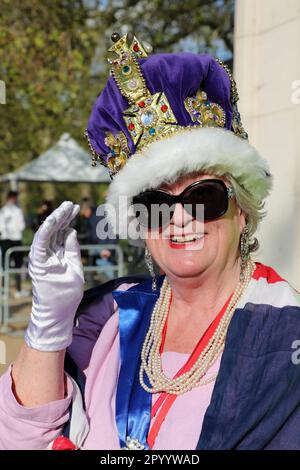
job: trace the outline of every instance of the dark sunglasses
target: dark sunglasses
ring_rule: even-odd
[[[142,226],[149,228],[156,229],[169,224],[174,214],[176,203],[181,203],[187,212],[195,218],[203,217],[203,211],[199,211],[199,205],[204,205],[204,222],[216,219],[225,214],[228,208],[228,200],[234,196],[234,191],[231,186],[227,187],[222,179],[205,179],[191,184],[187,187],[178,195],[173,195],[163,190],[147,190],[133,197],[133,209],[136,217]],[[153,205],[160,210],[153,211]],[[163,210],[162,204],[167,210]]]

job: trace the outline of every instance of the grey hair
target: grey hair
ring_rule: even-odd
[[[257,251],[259,247],[259,243],[257,239],[254,235],[256,232],[260,223],[266,215],[266,211],[263,210],[265,205],[264,201],[257,201],[255,197],[242,187],[238,182],[233,176],[229,174],[225,174],[224,176],[231,186],[233,187],[237,204],[244,214],[247,226],[249,231],[249,240],[250,244],[249,246],[250,252]]]

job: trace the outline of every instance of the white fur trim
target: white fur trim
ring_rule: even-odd
[[[124,167],[114,178],[109,188],[107,196],[106,218],[116,234],[122,234],[130,219],[130,210],[128,206],[134,196],[147,189],[157,187],[164,182],[173,183],[179,175],[191,172],[214,169],[214,174],[221,176],[228,172],[258,201],[262,201],[268,194],[272,185],[272,179],[267,162],[262,158],[254,147],[246,140],[236,136],[230,131],[218,128],[189,128],[162,140],[154,142],[141,152],[132,155]],[[116,216],[120,223],[116,224]]]

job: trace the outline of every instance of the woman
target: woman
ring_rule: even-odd
[[[69,226],[79,209],[68,201],[49,216],[37,233],[31,248],[29,270],[33,283],[33,307],[22,352],[0,381],[0,444],[3,449],[83,448],[88,449],[300,449],[300,376],[294,350],[300,337],[299,296],[272,268],[253,262],[250,255],[257,247],[254,234],[263,214],[263,204],[271,186],[271,177],[266,163],[249,144],[236,107],[237,95],[234,81],[223,66],[210,56],[189,54],[154,55],[145,60],[145,47],[134,38],[133,43],[114,35],[113,51],[119,56],[111,62],[113,76],[94,106],[87,132],[94,160],[100,159],[108,168],[113,178],[107,198],[107,217],[115,232],[144,243],[151,279],[117,279],[82,295],[84,282],[76,234]],[[72,364],[75,380],[64,372],[64,363]],[[164,274],[154,276],[153,257]],[[159,214],[151,209],[155,206],[166,209]],[[68,435],[69,440],[57,436]]]

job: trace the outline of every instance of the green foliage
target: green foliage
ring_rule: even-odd
[[[111,44],[110,36],[115,30],[121,34],[130,31],[140,39],[151,43],[155,52],[189,51],[217,53],[220,48],[228,59],[232,58],[234,0],[13,0],[1,0],[0,35],[0,79],[6,82],[6,105],[0,105],[0,175],[12,171],[36,157],[53,145],[65,131],[69,133],[81,144],[85,145],[83,134],[93,103],[103,87],[108,75],[105,58],[107,49]],[[53,199],[56,206],[66,198],[80,203],[81,196],[88,193],[95,204],[103,202],[105,187],[93,185],[88,189],[82,185],[55,184],[51,189],[47,184],[32,183],[21,186],[21,200],[28,222],[32,221],[42,199]],[[141,251],[130,246],[125,240],[120,240],[128,265],[128,272],[146,272]],[[24,244],[31,244],[32,233],[28,228],[24,235]]]
[[[138,37],[151,43],[155,52],[177,50],[214,51],[220,46],[230,58],[232,51],[232,40],[234,0],[36,0],[1,0],[0,39],[0,79],[6,82],[6,105],[0,105],[0,175],[12,171],[41,154],[56,142],[63,132],[68,132],[81,144],[86,146],[83,135],[93,102],[105,83],[108,73],[105,58],[107,48],[111,45],[110,36],[113,31],[124,33],[128,31],[134,32]],[[28,194],[26,205],[36,206],[39,199],[45,197],[43,185],[31,184],[26,187]],[[57,188],[56,199],[79,197],[78,188],[65,186]],[[91,191],[97,199],[102,195],[94,187]]]
[[[92,75],[91,66],[95,51],[102,38],[97,17],[91,20],[91,15],[96,7],[90,2],[86,3],[78,0],[13,0],[1,0],[0,38],[0,79],[5,81],[7,90],[6,105],[0,105],[0,174],[10,171],[37,156],[55,142],[63,132],[68,131],[78,140],[83,142],[83,133],[94,98],[100,91],[102,83],[102,75]]]
[[[235,0],[126,0],[122,1],[116,0],[107,0],[103,16],[110,33],[115,31],[124,33],[128,31],[134,33],[137,37],[150,42],[156,52],[166,52],[190,49],[194,52],[206,52],[215,53],[221,49],[228,60],[232,57],[233,45],[233,29]]]

